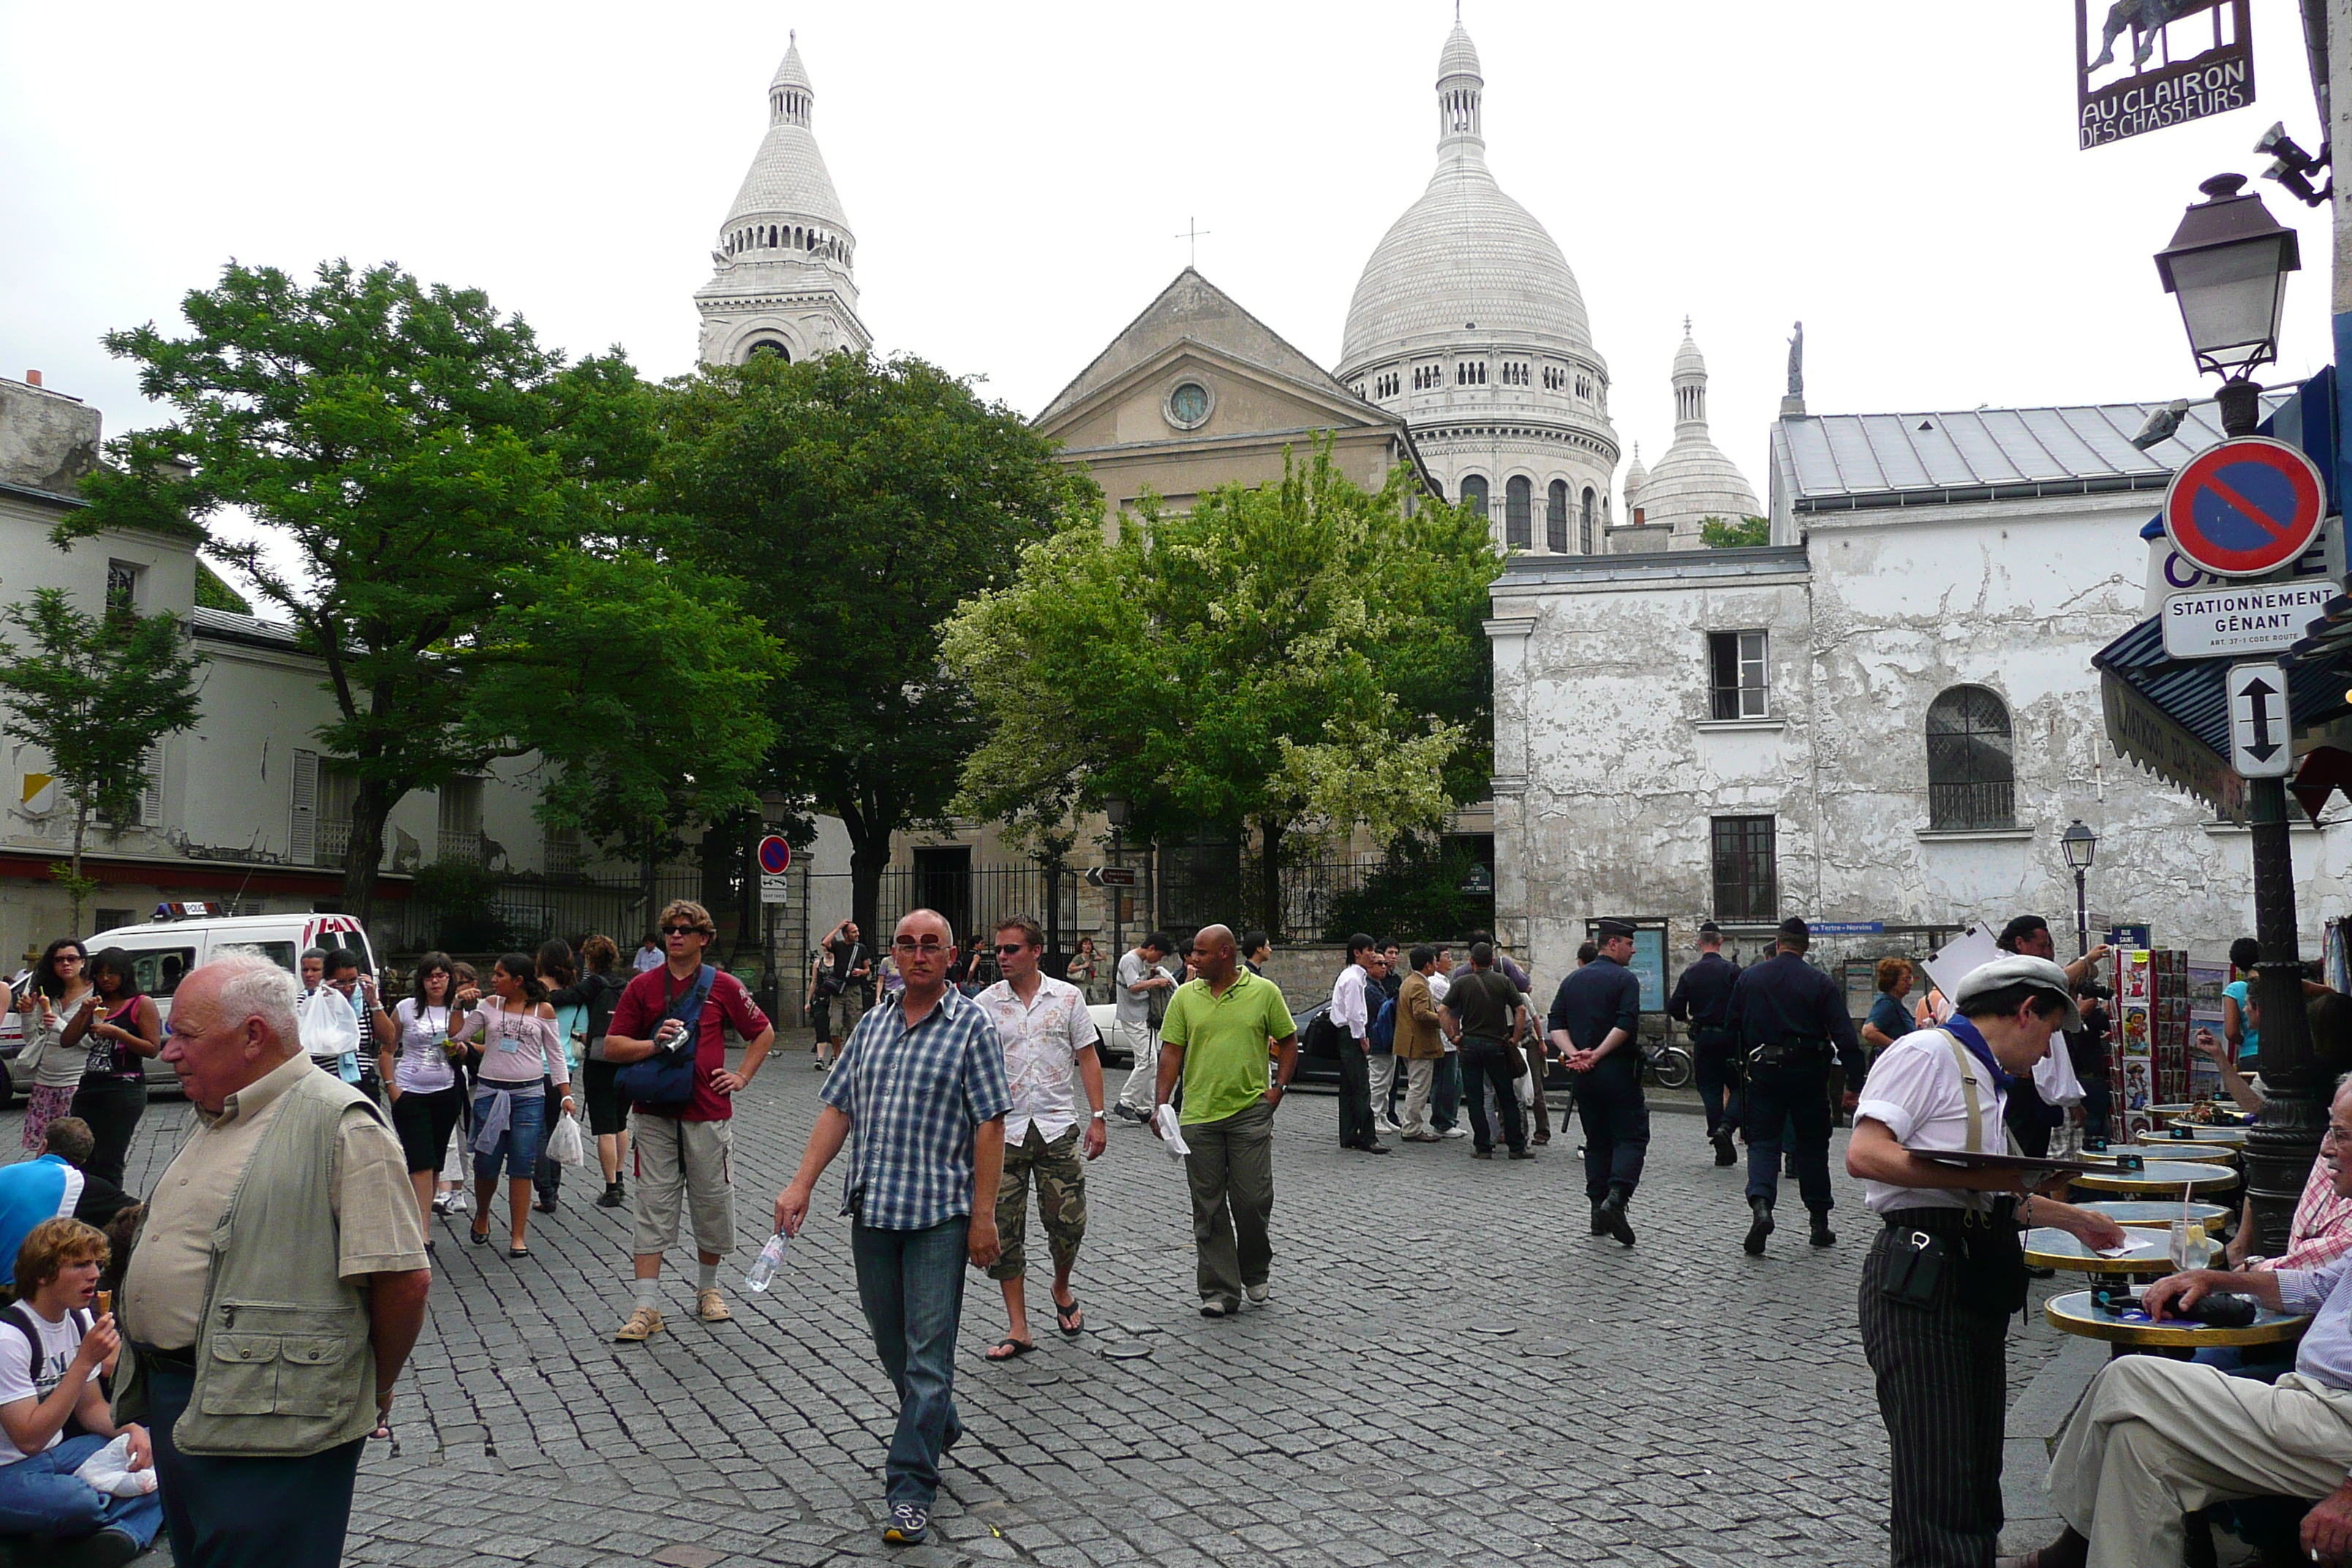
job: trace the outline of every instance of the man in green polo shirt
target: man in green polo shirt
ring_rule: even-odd
[[[1278,985],[1238,966],[1234,934],[1220,924],[1197,932],[1193,946],[1195,978],[1177,989],[1163,1019],[1152,1128],[1158,1136],[1158,1112],[1182,1081],[1181,1133],[1191,1153],[1187,1161],[1197,1252],[1197,1281],[1203,1317],[1238,1316],[1243,1297],[1261,1306],[1268,1300],[1271,1251],[1267,1227],[1274,1201],[1270,1122],[1297,1066],[1297,1029]],[[1275,1059],[1274,1082],[1268,1087],[1269,1050]]]

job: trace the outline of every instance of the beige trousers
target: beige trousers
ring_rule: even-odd
[[[1408,1089],[1404,1107],[1403,1131],[1409,1134],[1425,1133],[1430,1131],[1427,1115],[1436,1070],[1440,1066],[1441,1058],[1407,1059],[1402,1064],[1408,1075]]]
[[[2352,1468],[2352,1394],[2332,1390],[2291,1373],[2273,1384],[2228,1375],[2209,1366],[2136,1354],[2111,1362],[2094,1381],[2062,1439],[2051,1467],[2048,1487],[2061,1516],[2090,1541],[2088,1568],[2139,1568],[2182,1562],[2185,1515],[2218,1501],[2271,1493],[2318,1500],[2337,1489]]]

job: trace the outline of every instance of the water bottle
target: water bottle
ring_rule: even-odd
[[[790,1239],[780,1232],[771,1236],[746,1275],[745,1287],[754,1292],[765,1292],[782,1261]]]

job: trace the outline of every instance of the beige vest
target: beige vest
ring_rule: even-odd
[[[176,1448],[205,1456],[305,1457],[365,1436],[375,1425],[375,1364],[365,1291],[339,1278],[338,1230],[332,1208],[340,1127],[348,1115],[383,1116],[360,1091],[324,1072],[310,1072],[285,1091],[211,1237],[211,1267],[194,1353],[196,1372],[189,1402],[173,1434]],[[145,1381],[132,1368],[117,1419],[142,1418]],[[137,1338],[136,1323],[124,1323],[125,1340]]]

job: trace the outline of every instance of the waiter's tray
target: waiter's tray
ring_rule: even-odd
[[[2092,1172],[2116,1172],[2120,1162],[2032,1156],[1983,1152],[1919,1149],[1905,1145],[1906,1152],[1924,1160],[1966,1169],[1987,1169],[2073,1174]]]

